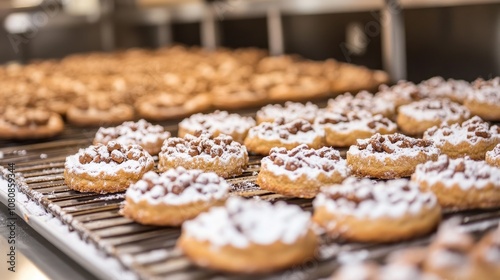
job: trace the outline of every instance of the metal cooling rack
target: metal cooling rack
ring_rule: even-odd
[[[80,235],[83,240],[93,244],[108,255],[117,259],[126,268],[134,272],[140,279],[205,279],[209,278],[226,279],[255,279],[255,277],[221,273],[197,267],[190,263],[175,247],[176,241],[180,234],[180,228],[148,226],[138,224],[120,215],[119,211],[125,193],[109,194],[81,193],[71,190],[64,184],[63,171],[66,156],[76,153],[78,149],[89,146],[97,129],[84,129],[68,126],[62,135],[49,141],[41,143],[19,142],[0,142],[3,147],[0,151],[4,155],[0,160],[0,166],[5,166],[9,163],[15,163],[20,190],[34,200]],[[346,243],[339,240],[333,240],[322,236],[319,250],[315,259],[303,265],[273,274],[262,275],[258,278],[277,279],[316,279],[329,276],[338,266],[339,262],[350,258],[362,258],[379,260],[394,250],[410,246],[428,244],[432,236],[427,236],[406,242],[391,244]],[[251,156],[249,167],[242,175],[228,180],[233,186],[232,194],[247,197],[257,197],[264,200],[273,201],[281,200],[298,205],[308,211],[312,210],[311,200],[287,197],[262,190],[254,183],[260,167],[260,157]],[[456,212],[445,211],[444,220],[458,217],[462,223],[461,230],[480,234],[498,224],[500,220],[500,208],[491,210]],[[175,132],[177,127],[171,123],[164,126],[169,130]]]

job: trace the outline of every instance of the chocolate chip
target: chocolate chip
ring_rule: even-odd
[[[476,131],[475,134],[476,136],[484,138],[488,138],[492,136],[491,135],[489,132],[485,131]]]

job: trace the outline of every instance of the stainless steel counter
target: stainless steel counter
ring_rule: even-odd
[[[16,272],[12,272],[8,271],[7,254],[10,244],[7,243],[7,237],[9,234],[9,229],[5,225],[9,216],[7,207],[0,203],[0,224],[3,224],[0,228],[0,251],[2,256],[0,259],[0,278],[3,280],[23,280],[28,279],[45,280],[43,279],[65,280],[69,279],[76,280],[87,280],[98,279],[93,275],[84,269],[31,228],[22,218],[16,216],[16,252]]]

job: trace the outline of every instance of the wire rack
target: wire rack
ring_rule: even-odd
[[[96,128],[84,129],[68,126],[62,135],[56,138],[42,143],[26,142],[1,142],[3,158],[0,159],[0,165],[5,166],[9,163],[15,163],[20,190],[34,200],[80,235],[82,239],[93,244],[108,255],[115,258],[126,268],[134,272],[140,279],[205,279],[209,278],[226,279],[255,279],[255,276],[224,274],[194,266],[176,247],[176,242],[180,234],[180,229],[175,227],[161,227],[141,225],[120,215],[119,211],[124,198],[124,193],[110,194],[82,193],[71,190],[65,185],[63,175],[65,158],[90,144],[96,132]],[[259,278],[274,279],[315,279],[327,277],[337,268],[340,262],[354,258],[380,260],[390,252],[401,248],[429,244],[432,234],[424,237],[405,242],[390,244],[349,243],[321,236],[320,246],[316,258],[300,266],[272,274],[260,275]],[[284,200],[288,203],[298,205],[307,211],[312,211],[311,200],[283,196],[259,189],[255,182],[260,166],[260,157],[251,156],[249,166],[242,175],[228,180],[232,185],[231,195],[237,195],[245,197],[257,197],[263,200],[272,201]],[[444,220],[454,218],[460,221],[460,230],[480,234],[497,225],[500,220],[500,209],[454,212],[445,210]],[[172,123],[164,123],[165,128],[175,133],[178,127]]]

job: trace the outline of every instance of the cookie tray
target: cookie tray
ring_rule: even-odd
[[[66,156],[76,153],[78,149],[90,145],[95,129],[81,129],[68,127],[60,138],[54,141],[16,146],[9,142],[9,147],[0,149],[0,173],[4,179],[9,171],[5,168],[10,163],[15,163],[17,184],[20,192],[17,199],[16,213],[25,219],[39,233],[70,257],[100,278],[111,279],[163,279],[205,279],[209,278],[226,279],[255,279],[255,277],[230,274],[224,274],[194,266],[174,247],[180,232],[180,228],[147,226],[141,225],[121,216],[119,210],[124,197],[124,193],[110,194],[79,193],[68,189],[63,179],[64,163]],[[321,244],[315,259],[299,266],[273,274],[262,275],[258,278],[275,279],[316,279],[329,276],[340,263],[355,259],[380,259],[394,250],[414,245],[428,244],[432,236],[428,236],[401,243],[385,244],[347,243],[321,236]],[[254,183],[259,169],[260,157],[251,156],[249,166],[242,176],[227,180],[233,185],[232,195],[257,198],[270,201],[284,200],[288,203],[296,204],[308,211],[312,210],[311,200],[286,197],[262,190]],[[460,224],[459,229],[480,235],[500,222],[500,208],[480,211],[445,212],[444,220],[456,219]],[[35,202],[51,214],[64,229],[65,233],[47,221],[47,216],[34,215],[30,210]],[[0,201],[7,205],[7,196],[5,188],[0,188]],[[170,131],[176,131],[176,126],[166,126]],[[87,252],[97,251],[97,258]]]

